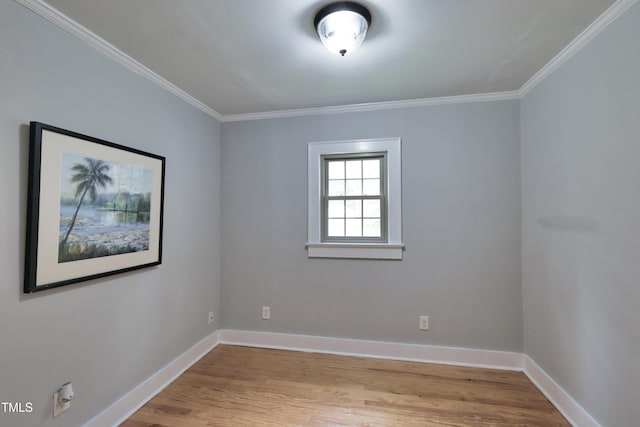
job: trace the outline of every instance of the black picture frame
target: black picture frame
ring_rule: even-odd
[[[165,165],[166,161],[164,157],[35,121],[30,126],[24,289],[26,294],[161,264],[162,260],[162,249]]]

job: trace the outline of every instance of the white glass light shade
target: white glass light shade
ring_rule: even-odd
[[[317,23],[316,30],[322,42],[328,50],[342,56],[356,48],[363,42],[367,32],[370,20],[370,16],[365,17],[358,11],[345,9],[332,11],[321,18],[320,13],[316,18]]]

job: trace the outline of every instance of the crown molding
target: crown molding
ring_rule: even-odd
[[[206,114],[219,121],[223,121],[223,116],[211,108],[134,59],[91,31],[71,19],[43,1],[41,0],[15,0],[19,3],[69,33],[77,37],[96,50],[132,71],[164,89]]]
[[[518,90],[499,92],[397,101],[379,102],[323,107],[222,115],[143,65],[108,42],[41,0],[14,0],[66,31],[82,40],[90,46],[139,75],[171,93],[221,123],[230,122],[321,115],[352,113],[405,108],[477,102],[488,102],[521,99],[586,45],[610,24],[635,4],[639,0],[618,0],[551,60],[536,73]]]
[[[390,109],[394,109],[440,105],[476,102],[486,102],[519,99],[519,95],[518,91],[507,91],[500,92],[430,98],[396,101],[380,102],[311,108],[273,111],[252,113],[225,115],[223,117],[222,122],[228,122],[254,120],[297,117],[304,116],[336,114],[374,111]]]
[[[518,91],[520,99],[525,96],[551,74],[559,68],[569,59],[594,39],[600,33],[638,1],[639,0],[618,0],[612,5],[590,25],[544,66],[527,81]]]

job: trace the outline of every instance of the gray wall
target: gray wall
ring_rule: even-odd
[[[207,313],[211,310],[218,312],[220,277],[219,254],[220,228],[219,185],[220,163],[220,126],[216,121],[98,53],[77,39],[44,20],[12,0],[0,0],[0,218],[0,402],[33,402],[34,413],[14,415],[0,413],[0,426],[72,426],[82,424],[218,327],[218,323],[207,326]],[[28,123],[32,120],[41,121],[167,157],[164,241],[164,263],[160,266],[30,295],[22,295],[27,183]],[[52,392],[69,379],[74,383],[76,396],[71,409],[54,420],[52,416]]]
[[[273,331],[324,336],[520,351],[522,335],[520,245],[519,101],[425,107],[336,115],[226,123],[222,127],[223,286],[221,296],[223,328]],[[403,225],[406,248],[403,261],[308,259],[305,247],[307,232],[307,142],[311,142],[400,136],[403,141]],[[418,331],[419,314],[431,316],[431,331]],[[261,305],[271,306],[271,321],[261,321]]]
[[[11,0],[0,0],[0,236],[0,401],[34,403],[32,415],[0,415],[0,426],[78,425],[88,420],[212,331],[219,327],[526,352],[604,425],[636,425],[640,415],[636,400],[640,382],[640,329],[636,315],[640,300],[640,227],[639,157],[640,39],[640,5],[635,6],[522,100],[416,108],[360,113],[220,124],[113,62]],[[26,210],[28,121],[36,120],[167,156],[164,262],[161,266],[31,295],[21,294]],[[306,143],[360,138],[401,137],[403,142],[404,261],[386,261],[307,259],[306,253]],[[77,395],[70,411],[53,421],[51,393],[66,380],[73,380]],[[431,315],[431,331],[417,329],[418,314]],[[260,320],[262,304],[272,307],[272,321]],[[216,322],[208,327],[205,314],[216,311]]]
[[[525,97],[522,103],[524,347],[526,352],[599,421],[605,426],[635,426],[640,424],[638,393],[640,389],[640,325],[638,314],[640,303],[640,51],[640,5],[636,4],[561,68]]]

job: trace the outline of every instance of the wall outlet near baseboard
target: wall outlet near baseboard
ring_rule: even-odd
[[[62,413],[70,408],[71,401],[74,398],[74,394],[71,382],[67,382],[59,389],[54,393],[53,398],[53,417],[56,418]]]
[[[429,317],[427,316],[422,315],[420,316],[419,317],[419,329],[422,330],[429,330]]]
[[[262,319],[265,320],[269,320],[270,318],[270,307],[268,306],[263,306],[262,309]]]
[[[212,311],[208,313],[208,324],[211,325],[213,323],[214,319],[214,312]]]

